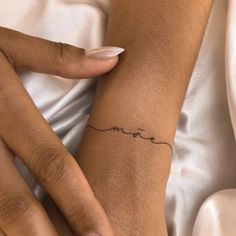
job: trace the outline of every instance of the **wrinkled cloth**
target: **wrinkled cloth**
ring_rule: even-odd
[[[236,216],[235,211],[236,213],[236,189],[228,189],[219,191],[210,196],[202,205],[199,211],[198,215],[196,219],[192,236],[204,236],[208,235],[221,236],[234,236],[236,232],[235,228]]]
[[[236,236],[236,176],[236,148],[235,144],[236,122],[236,83],[234,79],[236,72],[236,0],[215,0],[208,23],[201,49],[192,75],[182,110],[176,134],[171,172],[167,187],[166,200],[166,216],[169,236]],[[94,48],[102,46],[109,15],[109,0],[0,0],[0,25],[21,31],[25,33],[55,41],[60,41],[84,48]],[[94,96],[95,78],[89,78],[85,80],[71,80],[53,76],[29,72],[21,75],[22,82],[38,108],[69,151],[73,154],[79,144],[87,122]],[[16,157],[18,167],[29,183],[36,195],[41,198],[44,193],[34,180],[20,160]]]

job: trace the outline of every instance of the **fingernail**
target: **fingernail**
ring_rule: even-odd
[[[97,59],[107,59],[112,58],[119,55],[120,54],[126,50],[124,48],[109,46],[103,46],[105,47],[101,47],[93,49],[89,49],[85,50],[85,54],[90,58]]]

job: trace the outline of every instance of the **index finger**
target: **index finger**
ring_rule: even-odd
[[[101,75],[111,70],[118,62],[118,57],[107,58],[106,60],[96,60],[86,56],[85,49],[77,47],[64,43],[52,41],[24,34],[11,29],[5,28],[0,26],[0,49],[14,66],[18,69],[25,69],[36,72],[58,75],[66,78],[79,79]],[[117,48],[116,56],[117,55],[124,50],[120,48]]]
[[[7,145],[20,157],[30,170],[32,174],[51,196],[58,205],[66,217],[75,232],[80,235],[89,235],[89,233],[96,233],[103,236],[112,236],[112,231],[110,225],[104,211],[98,202],[91,189],[81,170],[76,162],[73,158],[67,151],[59,139],[51,129],[38,110],[24,88],[15,72],[4,56],[0,52],[0,109],[1,113],[0,120],[0,135]]]

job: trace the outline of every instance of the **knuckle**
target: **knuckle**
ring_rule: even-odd
[[[32,201],[30,201],[29,197],[25,196],[21,193],[17,192],[6,192],[1,194],[0,199],[0,218],[2,222],[3,220],[6,224],[16,220],[20,217],[30,218],[32,215]]]
[[[66,63],[67,57],[67,53],[69,45],[61,42],[49,42],[48,52],[49,56],[49,60],[53,62],[56,68],[55,74],[56,73],[57,75],[61,75],[61,72]]]
[[[96,207],[94,204],[94,200],[89,198],[87,199],[85,199],[81,198],[73,203],[68,209],[67,219],[72,225],[76,225],[80,222],[81,223],[82,221],[84,226],[92,227],[92,225],[86,225],[88,224],[95,223],[90,220],[93,218],[92,215],[93,214],[97,211]],[[93,213],[91,212],[93,211]],[[92,208],[92,211],[91,210]]]
[[[30,155],[30,165],[33,171],[33,174],[38,181],[42,184],[54,184],[64,176],[66,172],[65,169],[65,155],[64,151],[61,151],[56,148],[52,147],[48,147],[44,145],[43,147],[39,147],[34,150],[32,155]]]
[[[76,226],[79,223],[83,223],[84,227],[86,222],[86,217],[84,213],[83,214],[84,208],[83,210],[81,206],[74,206],[74,207],[70,209],[70,212],[66,217],[68,221],[72,226]],[[82,233],[81,231],[80,233]]]
[[[88,232],[97,232],[97,234],[102,235],[103,235],[101,231],[101,224],[105,223],[104,218],[102,218],[102,215],[98,213],[98,209],[94,208],[89,205],[87,205],[85,200],[85,204],[76,204],[68,210],[70,212],[66,217],[71,226],[75,229],[77,229],[76,232],[80,235],[87,235]],[[94,206],[91,202],[87,204],[91,204]],[[99,214],[100,215],[101,218],[99,218]]]

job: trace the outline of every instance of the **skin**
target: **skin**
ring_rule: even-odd
[[[175,1],[157,0],[137,0],[133,1],[127,0],[112,0],[111,9],[107,33],[104,45],[115,45],[123,47],[127,50],[120,58],[118,66],[103,79],[98,84],[94,106],[88,123],[99,129],[109,129],[113,127],[121,127],[127,132],[137,132],[138,128],[144,129],[143,136],[148,137],[153,137],[157,140],[167,142],[172,145],[174,138],[179,116],[190,77],[199,51],[212,3],[212,0],[181,0]],[[116,236],[166,236],[167,232],[164,214],[166,184],[169,176],[172,153],[168,145],[156,145],[140,138],[134,138],[121,132],[102,132],[87,127],[82,141],[77,153],[77,159],[91,186],[110,219]]]
[[[78,165],[44,119],[36,107],[20,81],[16,71],[28,70],[43,73],[48,73],[74,79],[101,75],[111,70],[118,63],[118,57],[105,60],[96,60],[87,58],[83,49],[64,44],[33,37],[8,29],[0,27],[0,143],[0,156],[1,160],[0,171],[0,228],[3,234],[14,236],[29,235],[43,235],[52,236],[59,235],[41,204],[35,197],[18,171],[13,160],[14,155],[20,157],[37,181],[49,194],[60,209],[76,235],[88,236],[92,233],[98,233],[103,236],[113,236],[112,229],[104,211],[94,195],[87,181]]]
[[[126,48],[126,53],[121,58],[119,65],[113,72],[106,75],[97,88],[96,99],[89,122],[99,128],[104,129],[119,126],[130,132],[136,132],[137,128],[145,129],[145,137],[153,137],[157,140],[167,142],[172,145],[179,115],[188,83],[199,49],[211,5],[212,0],[195,0],[191,1],[183,0],[175,1],[153,0],[143,1],[113,0],[111,6],[111,12],[105,45],[114,45]],[[164,203],[166,182],[168,178],[172,153],[167,145],[154,146],[150,143],[117,133],[101,133],[87,128],[82,142],[78,150],[77,159],[96,195],[111,220],[115,235],[122,236],[133,235],[162,236],[167,235],[164,214]],[[50,199],[45,204],[54,224],[60,228],[61,235],[70,235],[66,229],[67,225],[62,229],[59,227],[64,219]],[[43,71],[33,67],[33,70],[50,73],[50,67]],[[54,230],[49,225],[47,230]],[[11,149],[15,150],[12,144]]]

